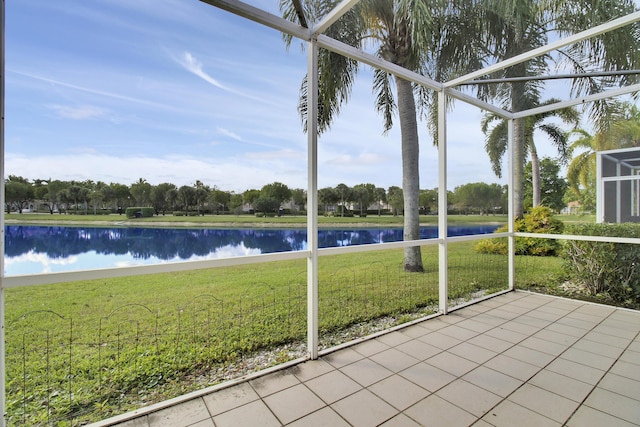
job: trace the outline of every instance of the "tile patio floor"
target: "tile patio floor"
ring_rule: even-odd
[[[640,313],[523,292],[511,292],[326,355],[315,361],[310,361],[113,425],[120,427],[158,427],[325,426],[519,426],[640,426]]]

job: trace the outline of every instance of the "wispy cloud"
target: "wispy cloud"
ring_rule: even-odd
[[[242,142],[244,141],[242,137],[235,133],[227,129],[221,128],[217,128],[216,131],[219,135],[223,135]]]
[[[202,63],[189,52],[184,52],[180,64],[188,71],[199,77],[214,86],[227,91],[232,91],[214,78],[205,72],[202,68]]]
[[[168,105],[153,102],[143,99],[128,96],[113,92],[104,91],[87,87],[69,83],[42,76],[29,73],[12,70],[7,70],[19,75],[31,78],[36,80],[45,82],[55,86],[59,86],[110,98],[154,107],[169,110],[175,110],[175,108]]]
[[[205,71],[204,71],[202,62],[189,52],[185,51],[179,58],[172,57],[176,62],[189,72],[195,75],[215,87],[232,94],[263,103],[269,103],[264,99],[241,91],[222,83]]]
[[[266,152],[259,152],[247,153],[246,152],[244,156],[248,159],[259,160],[275,160],[296,159],[300,159],[304,157],[303,153],[289,149],[282,150]]]
[[[76,107],[60,105],[49,105],[48,108],[54,110],[59,117],[67,119],[78,120],[85,120],[100,117],[105,115],[106,113],[104,109],[98,107],[86,105],[82,106],[76,106]]]

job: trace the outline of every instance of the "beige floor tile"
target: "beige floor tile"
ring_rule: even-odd
[[[631,340],[635,338],[638,332],[634,330],[628,330],[610,326],[603,325],[599,325],[592,330],[596,332],[621,338]]]
[[[287,370],[279,371],[251,380],[249,383],[260,397],[264,397],[299,384],[300,382],[295,375]]]
[[[301,384],[295,386],[270,395],[263,399],[266,404],[282,423],[286,424],[303,417],[325,406],[325,403],[305,386]]]
[[[532,326],[522,323],[515,322],[517,318],[509,322],[502,325],[502,328],[515,332],[522,334],[526,337],[533,335],[541,330],[541,328]]]
[[[481,364],[496,356],[498,354],[494,351],[488,350],[468,342],[464,342],[460,344],[449,349],[448,352],[464,358],[478,364]]]
[[[399,410],[403,410],[428,396],[430,392],[399,375],[394,375],[367,388],[379,397]]]
[[[637,424],[633,424],[608,414],[583,405],[576,412],[566,424],[567,427],[628,427],[637,426]]]
[[[478,335],[478,333],[461,327],[457,325],[451,325],[446,328],[440,330],[439,332],[446,335],[457,339],[461,341],[465,341]]]
[[[339,371],[334,371],[308,381],[304,384],[324,401],[328,404],[332,403],[358,391],[363,388],[360,385],[346,375]]]
[[[523,384],[523,382],[513,377],[494,370],[484,366],[479,366],[462,377],[464,380],[502,397],[506,397]]]
[[[565,348],[573,344],[577,341],[578,337],[558,332],[546,328],[532,336],[533,337],[565,346]]]
[[[560,318],[562,318],[567,313],[558,313],[551,310],[543,310],[541,307],[535,310],[527,313],[527,315],[538,319],[550,322],[554,322]]]
[[[467,341],[469,343],[485,349],[500,353],[504,351],[513,346],[511,342],[501,339],[486,334],[482,334],[484,335],[477,336]]]
[[[393,374],[393,372],[369,359],[363,359],[342,368],[339,370],[361,385],[366,387],[383,379]]]
[[[279,427],[282,425],[265,404],[265,403],[259,400],[248,404],[216,416],[213,419],[216,427],[253,427],[257,426],[264,427]]]
[[[640,325],[638,325],[637,317],[634,318],[635,314],[626,318],[627,319],[619,318],[615,318],[616,312],[613,315],[603,321],[600,325],[610,327],[612,328],[625,330],[637,333],[640,332]]]
[[[568,347],[568,345],[564,345],[538,338],[534,335],[526,339],[520,343],[518,345],[542,352],[553,356],[557,356],[565,351]]]
[[[585,405],[635,424],[640,424],[640,401],[623,396],[597,387],[584,402]]]
[[[551,321],[537,318],[532,316],[528,313],[513,319],[513,323],[514,322],[525,325],[534,328],[535,332],[537,332],[552,323]]]
[[[564,423],[581,403],[566,398],[530,384],[525,384],[508,397],[508,399],[522,406],[556,421],[560,423]]]
[[[397,415],[400,412],[366,389],[345,398],[335,403],[331,406],[337,413],[355,427],[367,427],[379,425]]]
[[[248,383],[243,383],[202,396],[205,403],[210,414],[215,415],[238,407],[259,399],[258,395]]]
[[[508,342],[512,344],[517,344],[527,338],[529,335],[507,329],[504,327],[500,327],[492,329],[486,332],[483,336],[488,336],[492,337]]]
[[[456,326],[473,331],[477,333],[483,333],[493,328],[494,326],[487,323],[481,322],[474,319],[476,318],[471,318],[456,324]]]
[[[386,422],[380,425],[379,427],[425,427],[419,424],[405,415],[405,414],[401,413],[392,418]]]
[[[627,350],[620,356],[619,360],[625,362],[629,363],[634,364],[637,366],[640,366],[640,352],[638,352]]]
[[[415,339],[399,345],[396,348],[401,351],[419,360],[419,361],[423,361],[443,351],[443,350],[435,346],[426,343],[417,339]]]
[[[288,427],[350,427],[348,423],[329,407],[325,407],[296,421],[288,425]]]
[[[478,366],[478,364],[469,360],[448,352],[443,352],[429,359],[425,362],[458,377],[462,376],[473,369]]]
[[[546,390],[577,402],[582,402],[585,397],[590,393],[593,388],[592,385],[562,375],[545,369],[536,374],[528,383],[537,386]]]
[[[575,328],[582,329],[585,333],[591,330],[595,326],[591,322],[587,322],[579,319],[572,318],[567,316],[563,318],[559,319],[555,322],[560,325],[569,326]]]
[[[593,385],[597,384],[604,375],[604,371],[594,368],[575,362],[560,358],[558,358],[545,367],[545,369],[588,384]]]
[[[335,368],[340,368],[356,361],[363,359],[364,357],[363,355],[350,348],[346,348],[329,354],[322,357],[322,359],[331,365]]]
[[[188,426],[197,422],[207,419],[211,417],[202,398],[197,398],[170,407],[148,415],[149,427],[177,427]]]
[[[625,349],[611,345],[585,339],[581,339],[572,346],[572,348],[582,350],[593,353],[614,359],[618,359]]]
[[[149,427],[149,422],[148,424],[147,416],[143,416],[141,417],[136,418],[120,423],[117,424],[113,427]]]
[[[400,344],[408,341],[412,339],[412,338],[397,331],[396,332],[392,332],[378,337],[375,339],[391,347],[394,347]]]
[[[622,338],[604,334],[600,332],[595,332],[593,331],[586,334],[583,338],[586,340],[592,341],[610,346],[617,347],[624,349],[630,344],[630,339]]]
[[[545,366],[554,359],[554,356],[549,354],[538,351],[537,350],[528,348],[518,344],[514,346],[502,353],[502,354],[507,356],[539,367],[543,367]]]
[[[464,380],[458,379],[439,390],[436,394],[440,397],[474,415],[479,418],[483,416],[487,411],[497,405],[502,399],[501,397]]]
[[[378,340],[375,339],[371,340],[367,340],[363,342],[352,347],[352,349],[364,356],[367,357],[392,348],[388,345]]]
[[[213,421],[214,420],[210,418],[205,420],[204,420],[191,425],[188,427],[216,427]]]
[[[613,366],[609,372],[638,381],[640,381],[640,370],[636,364],[626,362],[618,360]]]
[[[401,333],[410,337],[414,339],[425,335],[433,331],[423,326],[424,322],[409,326],[400,330]]]
[[[483,365],[494,370],[510,376],[521,381],[526,381],[536,374],[541,368],[537,366],[501,354],[483,364]]]
[[[613,365],[616,360],[613,358],[602,356],[597,354],[572,347],[559,356],[564,359],[580,363],[598,369],[606,371]]]
[[[633,399],[640,400],[640,381],[634,380],[614,374],[608,373],[598,385],[598,387]],[[639,406],[640,402],[638,402]]]
[[[576,338],[580,338],[584,336],[584,335],[589,332],[584,329],[555,322],[544,329],[545,330],[551,331],[571,336]]]
[[[334,368],[329,364],[325,361],[321,359],[311,360],[300,364],[293,367],[289,368],[289,372],[296,376],[299,381],[303,382],[313,378],[317,377],[333,370]]]
[[[393,372],[398,372],[407,368],[420,362],[421,361],[395,348],[391,348],[380,353],[378,353],[370,357],[370,359]]]
[[[419,340],[434,346],[443,350],[445,350],[458,344],[462,342],[461,340],[448,336],[438,331],[439,332],[434,332],[423,337],[419,338]]]
[[[432,331],[436,331],[445,327],[449,326],[449,323],[443,322],[442,319],[446,316],[438,316],[437,318],[431,319],[420,324],[423,327]]]
[[[426,363],[420,363],[399,373],[403,377],[425,389],[431,392],[434,392],[457,378],[453,375]]]
[[[465,427],[470,425],[478,418],[473,415],[461,409],[449,402],[434,394],[433,394],[414,405],[403,412],[412,419],[425,426],[430,426]]]
[[[549,418],[543,416],[506,399],[483,417],[483,420],[497,427],[554,427],[561,426],[561,424]]]

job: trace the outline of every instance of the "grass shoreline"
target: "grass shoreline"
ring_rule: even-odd
[[[24,214],[5,214],[5,224],[12,225],[59,225],[82,226],[143,227],[194,227],[247,228],[303,228],[307,226],[307,216],[289,216],[264,218],[247,215],[234,216],[230,215],[211,215],[196,217],[155,216],[151,218],[144,218],[128,219],[123,215],[80,215],[40,214],[26,213]],[[335,228],[354,227],[361,228],[372,227],[403,227],[403,216],[375,216],[371,215],[364,218],[356,217],[318,217],[318,224],[320,228]],[[505,224],[509,218],[505,215],[486,216],[474,215],[449,215],[448,219],[449,225],[494,224]],[[439,217],[431,215],[421,215],[420,220],[420,226],[437,226]]]

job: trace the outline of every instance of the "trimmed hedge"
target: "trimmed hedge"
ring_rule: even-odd
[[[571,281],[584,287],[590,295],[611,300],[618,304],[636,306],[640,301],[640,244],[630,244],[607,242],[575,241],[566,241],[562,255],[564,262],[564,268]],[[593,236],[624,237],[640,238],[640,224],[627,223],[617,224],[603,224],[573,224],[567,226],[567,234]]]
[[[150,207],[130,207],[125,209],[125,214],[127,218],[153,217],[155,213],[154,208]]]

